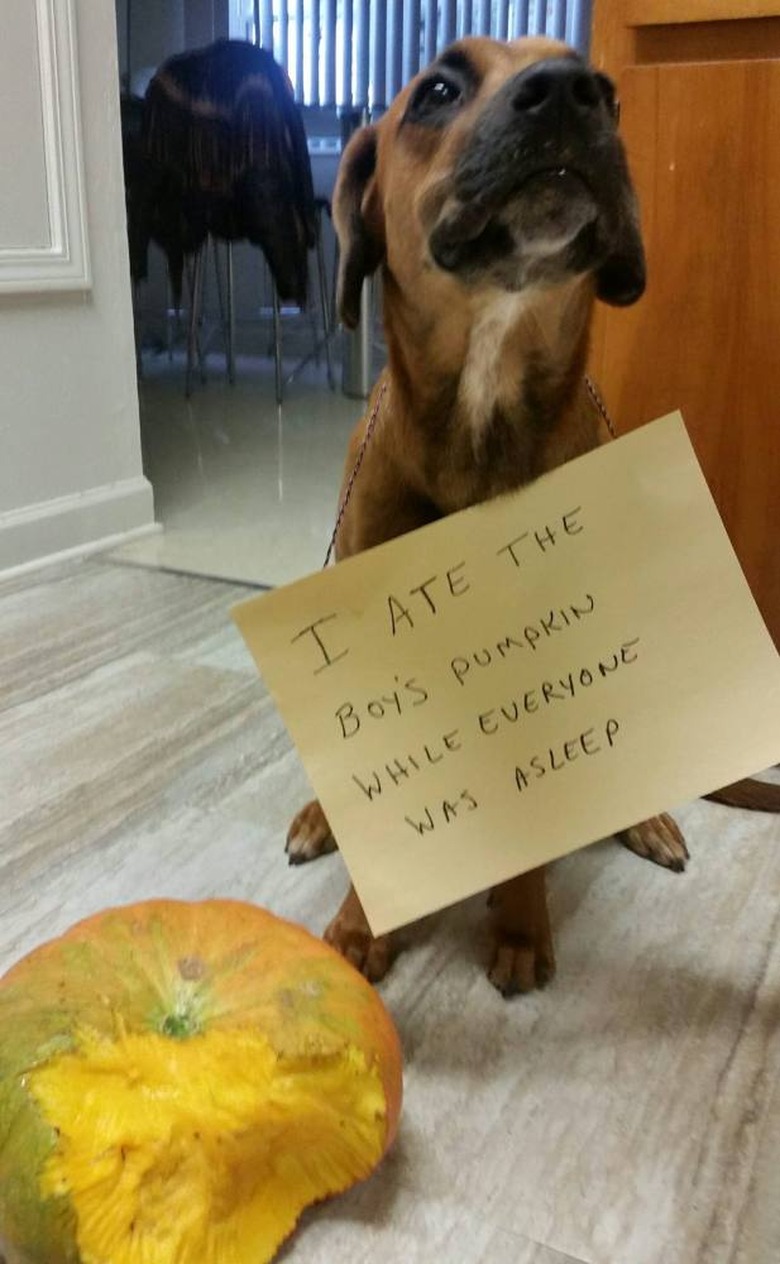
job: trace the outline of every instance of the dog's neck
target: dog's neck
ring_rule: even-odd
[[[407,303],[391,283],[387,293],[386,320],[390,382],[402,398],[401,414],[407,419],[406,443],[413,468],[424,473],[425,490],[444,513],[525,484],[547,467],[545,454],[551,443],[567,446],[566,430],[584,370],[593,291],[587,280],[578,280],[563,289],[529,293],[483,292],[453,306],[446,320],[427,321],[425,312]],[[586,442],[583,436],[571,434],[572,455]],[[403,337],[394,334],[402,326]]]
[[[457,403],[477,453],[492,426],[497,420],[530,422],[537,425],[548,419],[533,415],[533,377],[540,372],[549,374],[552,365],[560,364],[559,329],[543,327],[538,318],[539,297],[525,294],[500,293],[486,297],[476,308],[470,328],[466,353],[458,386]]]

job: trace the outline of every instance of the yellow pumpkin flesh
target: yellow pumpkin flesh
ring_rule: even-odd
[[[33,952],[0,980],[0,1245],[32,1264],[264,1264],[292,1230],[303,1208],[368,1176],[393,1140],[401,1101],[401,1057],[396,1032],[377,994],[338,954],[300,928],[246,903],[216,900],[193,904],[160,900],[101,913]]]

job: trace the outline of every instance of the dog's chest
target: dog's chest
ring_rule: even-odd
[[[496,413],[498,405],[511,393],[517,399],[523,390],[523,360],[512,352],[513,336],[527,316],[527,301],[522,294],[501,294],[485,303],[474,319],[461,374],[458,393],[458,408],[475,448],[479,447]]]

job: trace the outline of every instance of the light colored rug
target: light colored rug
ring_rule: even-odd
[[[401,1032],[405,1055],[405,1104],[398,1144],[374,1178],[360,1189],[309,1213],[282,1257],[286,1264],[572,1264],[778,1264],[780,1246],[780,820],[699,802],[678,808],[693,856],[687,874],[670,876],[605,840],[554,865],[551,909],[557,933],[559,975],[547,991],[505,1003],[486,982],[483,900],[470,900],[414,928],[382,992]],[[319,932],[347,886],[339,855],[291,870],[282,851],[288,818],[308,792],[301,766],[226,612],[246,591],[207,581],[98,562],[73,563],[0,585],[0,967],[84,915],[114,903],[164,896],[192,899],[218,894],[254,900]]]

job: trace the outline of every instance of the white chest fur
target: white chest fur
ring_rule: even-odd
[[[458,400],[468,421],[475,443],[479,441],[492,416],[499,397],[511,384],[516,391],[522,384],[523,367],[520,363],[507,366],[507,337],[529,313],[530,302],[527,294],[498,293],[485,300],[475,314],[460,380]]]

